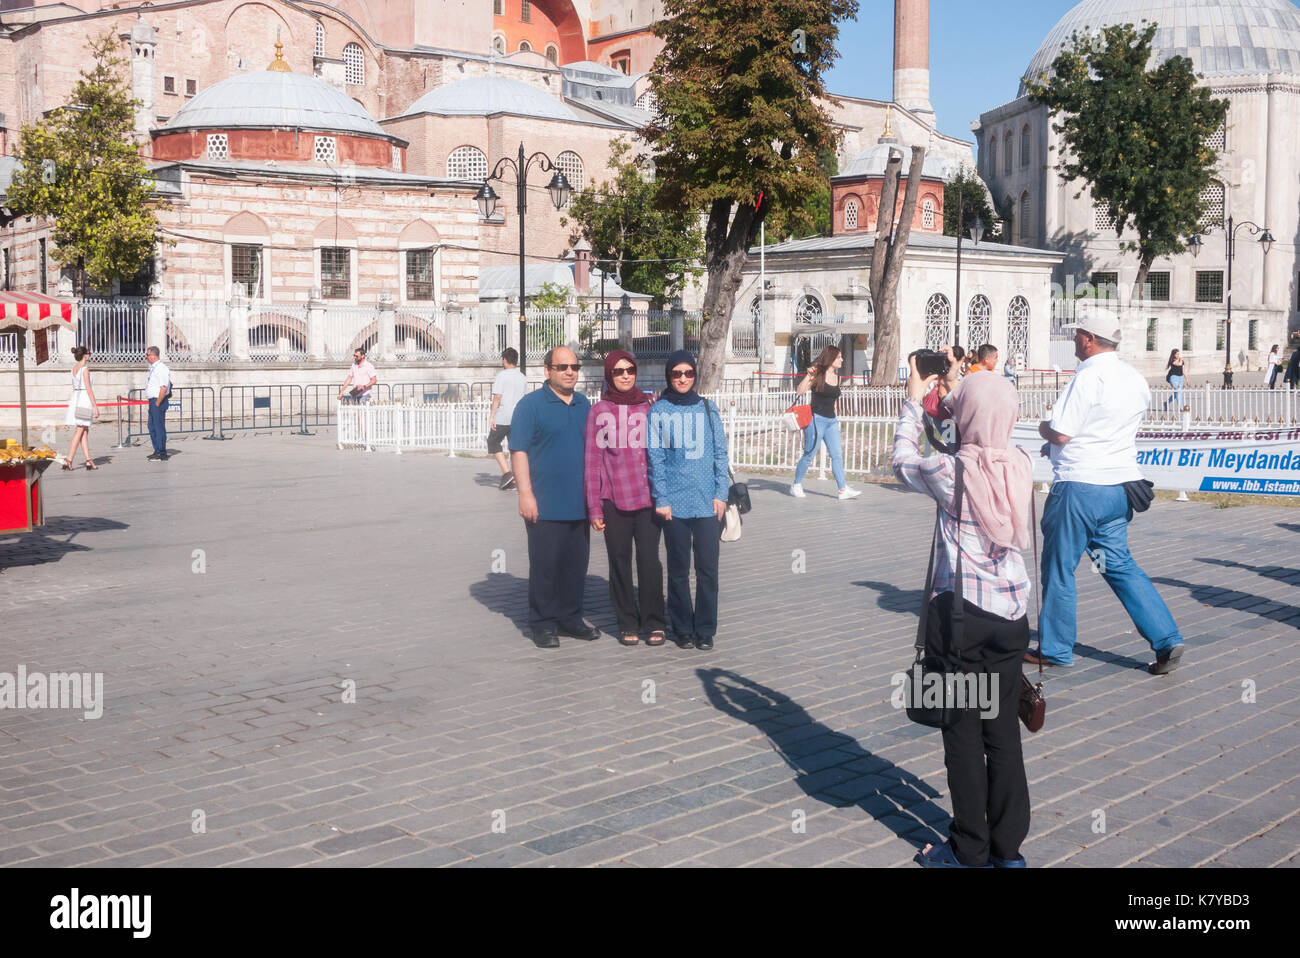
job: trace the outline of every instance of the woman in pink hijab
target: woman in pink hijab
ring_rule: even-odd
[[[894,435],[893,472],[907,487],[932,497],[938,504],[938,543],[925,642],[927,654],[944,658],[954,670],[977,675],[977,686],[993,693],[988,710],[967,709],[956,724],[942,732],[953,814],[947,844],[923,848],[915,858],[923,867],[1026,867],[1018,848],[1029,831],[1030,803],[1021,749],[1018,712],[1022,660],[1029,643],[1028,609],[1030,582],[1020,550],[1031,545],[1032,464],[1027,453],[1009,443],[1018,412],[1017,390],[1002,377],[968,376],[957,385],[954,362],[949,374],[952,390],[943,404],[956,426],[957,453],[922,457],[919,446],[923,426],[921,401],[937,377],[921,377],[912,358],[908,394]],[[963,619],[959,648],[953,644],[954,583],[960,551]],[[954,514],[959,459],[964,488],[961,516]]]

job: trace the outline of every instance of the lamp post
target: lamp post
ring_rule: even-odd
[[[954,307],[955,324],[954,329],[954,346],[960,346],[961,305],[961,257],[964,221],[963,186],[960,182],[958,187],[957,240],[956,263],[956,303]],[[978,216],[970,228],[970,234],[973,244],[977,246],[984,233],[985,227],[982,220]]]
[[[1262,227],[1250,221],[1235,223],[1233,217],[1229,216],[1224,227],[1227,265],[1226,292],[1225,365],[1223,376],[1223,389],[1233,389],[1232,350],[1231,342],[1232,330],[1232,299],[1233,265],[1235,254],[1236,233],[1241,227],[1246,227],[1252,235],[1260,235],[1259,243],[1265,256],[1270,251],[1275,240],[1267,227]],[[1193,235],[1186,244],[1192,249],[1194,258],[1198,256],[1203,243],[1199,235]]]
[[[498,198],[489,181],[500,180],[505,167],[513,168],[516,176],[517,216],[519,223],[519,369],[526,373],[527,356],[526,329],[525,245],[525,228],[527,171],[535,162],[541,171],[555,171],[548,187],[556,211],[563,207],[571,192],[571,187],[563,173],[545,153],[539,151],[527,157],[521,141],[516,159],[504,157],[498,161],[476,195],[480,213],[484,219],[489,219],[495,211]]]

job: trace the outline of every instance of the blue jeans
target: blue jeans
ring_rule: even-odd
[[[1173,376],[1168,380],[1174,391],[1174,400],[1176,404],[1176,409],[1181,410],[1185,404],[1182,389],[1185,380],[1183,376]],[[1169,400],[1167,399],[1163,408],[1167,408]]]
[[[148,430],[151,442],[155,453],[161,455],[166,454],[166,440],[165,417],[169,402],[165,401],[160,407],[156,399],[150,399],[148,407]]]
[[[1093,568],[1101,573],[1126,610],[1138,630],[1157,654],[1184,642],[1167,607],[1147,575],[1132,558],[1127,543],[1127,525],[1131,515],[1123,485],[1097,485],[1066,481],[1054,483],[1043,511],[1041,525],[1044,538],[1041,575],[1042,601],[1040,624],[1042,656],[1061,665],[1072,665],[1076,631],[1076,592],[1075,571],[1086,548]]]
[[[801,483],[816,454],[819,442],[824,442],[831,460],[832,470],[839,489],[846,489],[846,484],[842,454],[841,438],[838,419],[814,414],[811,423],[804,430],[804,454],[797,464],[794,483]]]

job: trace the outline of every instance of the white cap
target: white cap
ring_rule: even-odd
[[[1075,322],[1063,325],[1062,329],[1068,331],[1081,330],[1115,343],[1119,343],[1121,338],[1121,329],[1117,314],[1111,309],[1090,303],[1083,303],[1076,308]]]

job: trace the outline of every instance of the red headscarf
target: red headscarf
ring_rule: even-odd
[[[619,360],[625,360],[636,366],[635,357],[629,352],[622,350],[613,350],[604,358],[604,370],[605,388],[602,394],[602,399],[621,405],[636,405],[649,402],[651,398],[635,385],[628,391],[619,391],[615,386],[613,379],[613,369]]]
[[[1012,430],[1018,415],[1018,394],[1009,381],[999,376],[968,376],[959,383],[953,394],[953,411],[960,437],[959,456],[964,466],[965,498],[980,529],[994,544],[1006,548],[1024,549],[1032,543],[1032,535],[1029,506],[1033,491],[1032,464],[1027,454],[1019,447],[1009,447]]]

